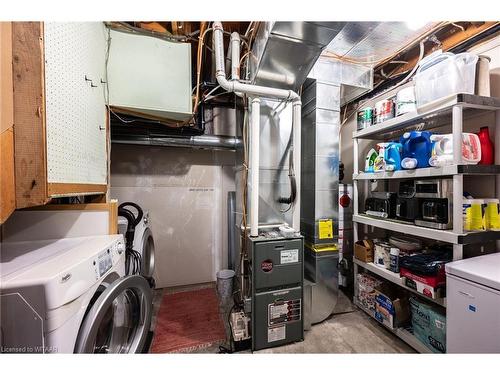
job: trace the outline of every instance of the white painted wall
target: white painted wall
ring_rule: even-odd
[[[216,272],[220,269],[227,267],[227,236],[226,199],[228,191],[234,190],[234,153],[227,151],[214,151],[161,147],[121,145],[113,144],[111,155],[111,197],[118,199],[120,203],[126,201],[134,201],[150,213],[156,248],[156,267],[155,276],[158,287],[165,287],[214,281]]]

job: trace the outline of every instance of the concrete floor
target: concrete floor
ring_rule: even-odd
[[[333,315],[325,321],[312,326],[311,330],[305,332],[304,341],[278,347],[257,351],[255,353],[263,354],[268,353],[415,353],[414,350],[352,304],[344,294],[340,293],[338,303]],[[212,284],[157,290],[155,294],[155,300],[154,315],[158,311],[163,294],[212,286]],[[191,352],[192,353],[218,353],[220,344],[219,343]],[[221,314],[227,329],[227,309],[221,305]],[[156,325],[155,317],[153,317],[152,328]]]

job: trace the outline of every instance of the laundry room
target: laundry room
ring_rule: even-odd
[[[231,358],[238,357],[242,373],[266,364],[284,370],[330,365],[333,359],[369,372],[387,370],[376,362],[385,358],[413,373],[406,360],[443,370],[451,366],[478,371],[468,355],[490,354],[491,364],[500,359],[500,129],[500,35],[499,7],[466,5],[450,14],[451,4],[436,5],[432,16],[424,8],[407,11],[389,1],[387,9],[362,0],[339,11],[326,2],[314,1],[304,11],[277,3],[265,8],[193,1],[172,9],[166,4],[125,2],[103,6],[79,4],[83,14],[26,0],[31,6],[15,5],[0,14],[0,193],[0,365],[37,352],[55,366],[57,354],[139,354],[126,371],[138,371],[147,362],[189,368],[197,357],[213,371],[234,370]],[[76,361],[106,356],[68,356]]]

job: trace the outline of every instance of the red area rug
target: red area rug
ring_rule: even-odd
[[[219,312],[218,299],[214,287],[196,290],[164,295],[159,309],[154,336],[150,352],[155,353],[189,352],[216,343],[221,343],[226,339],[224,326]]]

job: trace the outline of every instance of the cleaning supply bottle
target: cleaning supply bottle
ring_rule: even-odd
[[[372,148],[373,149],[370,149],[366,157],[365,162],[365,172],[369,173],[373,173],[374,171],[374,167],[375,159],[376,159],[378,155],[377,151]]]
[[[402,166],[404,169],[422,168],[429,167],[429,159],[431,155],[432,148],[431,135],[430,131],[411,131],[403,134],[400,139],[400,143],[402,144],[402,156],[403,160],[406,159]]]
[[[432,142],[432,150],[431,157],[429,160],[429,164],[434,167],[440,167],[453,164],[453,134],[433,134],[430,138]],[[462,164],[476,164],[481,160],[482,152],[479,136],[472,133],[462,133]]]
[[[384,150],[385,171],[394,171],[401,170],[401,159],[402,147],[401,143],[395,142],[390,142],[385,145]]]
[[[489,165],[493,164],[494,160],[494,145],[490,138],[489,133],[489,127],[481,127],[478,134],[481,147],[481,159],[478,164]]]

